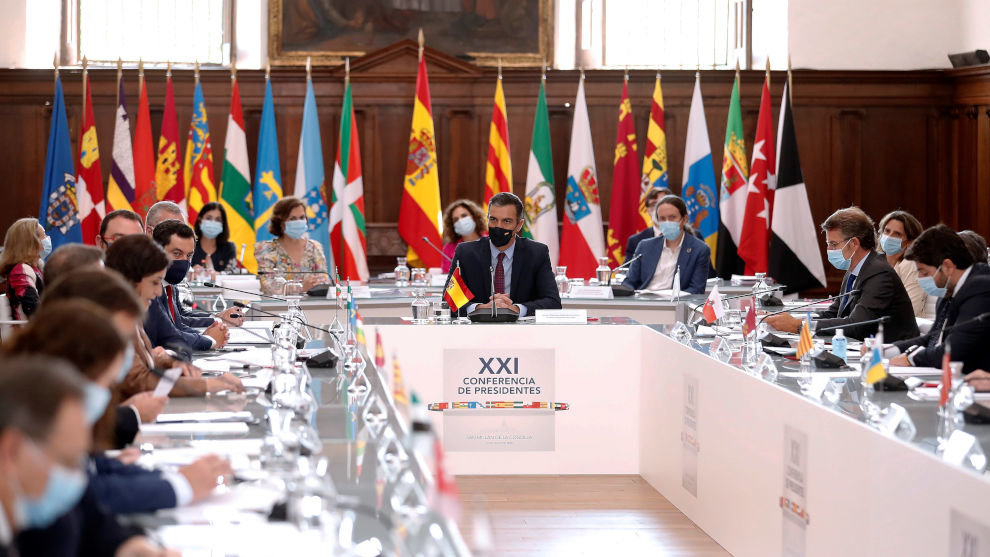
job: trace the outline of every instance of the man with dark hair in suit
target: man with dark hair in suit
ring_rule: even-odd
[[[504,192],[495,195],[489,200],[488,215],[488,236],[475,241],[463,242],[457,246],[451,267],[451,272],[459,266],[463,280],[474,296],[466,308],[469,313],[477,308],[505,308],[518,313],[522,317],[532,313],[537,309],[559,309],[561,304],[546,245],[517,235],[523,225],[523,205],[520,199],[512,193]],[[492,272],[494,276],[495,293],[491,293]]]
[[[952,360],[964,362],[963,373],[990,368],[990,354],[983,345],[990,336],[990,319],[980,322],[963,323],[990,310],[990,270],[985,262],[973,263],[970,251],[964,240],[947,226],[940,224],[924,231],[911,245],[905,254],[905,259],[914,262],[918,269],[919,283],[928,294],[940,297],[936,310],[935,322],[927,334],[897,343],[885,351],[885,355],[891,356],[891,365],[909,365],[923,367],[940,367],[947,339],[950,345]]]
[[[877,323],[858,325],[851,324],[883,317],[890,317],[884,325],[885,340],[898,341],[918,336],[919,332],[911,301],[902,282],[883,254],[876,252],[876,234],[872,220],[858,206],[837,210],[820,226],[825,233],[828,259],[833,266],[846,272],[842,280],[841,293],[855,291],[859,292],[835,300],[828,309],[819,313],[817,328],[836,327],[843,328],[845,336],[861,340],[877,333],[879,327]],[[802,322],[786,312],[767,318],[766,322],[781,331],[797,333]]]

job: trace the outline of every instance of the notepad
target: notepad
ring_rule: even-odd
[[[249,428],[247,424],[242,422],[220,422],[198,423],[178,422],[180,423],[168,423],[142,424],[140,427],[141,433],[145,435],[175,435],[206,434],[229,435],[244,434],[248,432]]]

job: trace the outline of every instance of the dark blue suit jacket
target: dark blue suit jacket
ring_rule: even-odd
[[[165,289],[173,289],[173,302],[176,312],[176,319],[174,322],[179,329],[188,331],[194,328],[205,328],[215,324],[215,319],[207,314],[201,312],[188,309],[183,304],[178,301],[178,296],[174,286],[166,284]],[[168,309],[168,299],[166,294],[160,296]],[[171,316],[171,312],[167,315]]]
[[[180,330],[172,321],[163,295],[151,302],[145,318],[144,328],[153,346],[160,346],[168,348],[182,348],[194,351],[210,350],[213,344],[211,339],[191,329]]]
[[[640,242],[649,239],[654,238],[655,231],[653,227],[647,227],[647,228],[629,237],[626,246],[624,257],[624,261],[628,261],[632,257],[633,257]]]
[[[710,264],[710,249],[706,243],[689,234],[685,234],[680,250],[677,263],[680,268],[681,290],[693,294],[703,294],[706,290],[706,283]],[[653,277],[660,259],[664,244],[663,236],[640,241],[635,254],[642,254],[641,258],[632,264],[623,285],[639,290],[645,288]]]
[[[177,503],[176,495],[170,483],[162,477],[158,471],[148,470],[139,466],[123,464],[117,460],[100,455],[92,456],[89,471],[89,486],[103,506],[114,514],[149,513],[161,509],[174,508]]]
[[[539,242],[516,236],[510,282],[510,290],[508,294],[513,303],[526,305],[528,315],[533,315],[536,309],[561,309],[561,303],[553,271],[551,267],[547,245]],[[483,237],[478,240],[460,243],[457,247],[452,261],[450,274],[460,264],[462,278],[474,296],[470,303],[487,303],[491,297],[491,245],[488,237]]]

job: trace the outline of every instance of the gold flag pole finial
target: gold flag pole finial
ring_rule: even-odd
[[[231,77],[232,81],[236,80],[236,73],[237,69],[236,64],[236,53],[231,51],[230,60],[230,69]]]
[[[118,57],[117,66],[117,72],[116,76],[117,80],[117,89],[116,87],[117,95],[117,100],[116,104],[119,105],[119,101],[120,101],[119,97],[120,85],[122,77],[122,61],[121,57]]]
[[[422,60],[423,57],[425,40],[424,35],[422,28],[420,28],[418,32],[418,42],[419,46],[418,53],[418,60]]]
[[[198,59],[197,59],[194,64],[194,79],[195,83],[199,83],[200,75],[200,65]]]
[[[502,78],[502,64],[501,57],[497,57],[497,63],[498,79],[501,80]]]
[[[311,57],[307,55],[306,64],[306,69],[307,79],[311,78]]]
[[[735,70],[736,74],[736,75],[737,80],[740,74],[740,64],[738,59],[737,57]]]
[[[793,88],[792,71],[791,58],[789,54],[788,56],[787,80],[788,96],[788,100],[789,104],[793,104]]]
[[[548,68],[547,65],[546,58],[545,55],[542,59],[541,69],[542,71],[541,80],[544,81],[546,80],[546,76]]]
[[[82,63],[83,74],[86,75],[88,72],[88,60],[86,56],[84,54],[83,58]]]
[[[661,67],[658,65],[655,76],[657,80],[660,80],[661,78]]]
[[[579,66],[580,78],[583,81],[585,78],[585,74],[584,70],[583,63]]]
[[[270,62],[266,62],[265,75],[266,80],[270,80],[270,71],[271,67]]]
[[[770,64],[769,55],[766,60],[766,63],[765,78],[768,84],[770,80]]]
[[[144,76],[144,72],[143,57],[139,57],[138,70],[139,81],[143,82]]]
[[[349,76],[350,70],[349,57],[345,57],[345,86],[349,84]]]
[[[169,78],[171,77],[172,73],[171,74],[172,68],[172,63],[169,59],[169,61],[167,61],[167,66],[166,77]]]
[[[628,82],[629,76],[628,64],[626,64],[624,68],[624,81],[627,82]]]

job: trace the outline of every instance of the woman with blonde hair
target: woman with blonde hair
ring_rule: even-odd
[[[43,275],[41,269],[41,260],[49,254],[52,248],[51,241],[36,218],[21,218],[9,227],[5,236],[3,253],[0,257],[0,277],[4,282],[13,317],[19,320],[26,320],[37,308],[44,285]]]
[[[479,205],[468,199],[458,199],[447,206],[443,214],[443,242],[442,251],[446,257],[442,261],[441,268],[444,273],[449,272],[451,262],[458,244],[465,241],[475,241],[487,234],[487,219]]]

